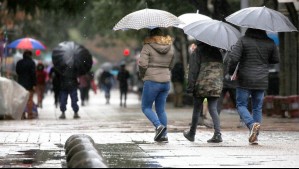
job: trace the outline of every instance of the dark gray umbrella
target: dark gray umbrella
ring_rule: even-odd
[[[67,67],[73,70],[76,75],[81,75],[85,74],[89,72],[92,66],[92,57],[89,51],[83,46],[75,42],[71,41],[66,41],[61,43],[56,47],[55,47],[52,53],[52,61],[54,65],[54,66],[59,72],[63,73]]]

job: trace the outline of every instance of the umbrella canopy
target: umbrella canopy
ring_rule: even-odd
[[[197,21],[205,20],[209,20],[213,19],[205,15],[199,14],[197,10],[197,13],[189,13],[183,14],[178,17],[178,18],[184,23],[177,26],[179,28],[183,28],[185,26]]]
[[[265,7],[251,7],[242,9],[232,14],[225,18],[226,20],[227,21],[236,25],[243,27],[259,29],[267,31],[276,32],[286,32],[297,31],[297,28],[290,22],[288,18],[281,13],[277,11],[268,8],[264,6]]]
[[[113,30],[121,30],[134,29],[138,30],[143,28],[147,28],[152,29],[158,27],[165,27],[176,26],[182,23],[176,16],[166,11],[155,9],[149,9],[147,8],[145,9],[133,12],[129,14],[124,17],[114,26]]]
[[[29,92],[22,86],[19,84],[14,80],[9,79],[2,77],[0,77],[0,115],[4,115],[12,119],[19,120],[21,120],[22,115],[26,107],[29,96]]]
[[[232,45],[234,45],[237,41],[241,34],[237,29],[230,25],[221,21],[215,20],[204,20],[202,21],[198,21],[190,24],[184,27],[183,29],[186,34],[191,36],[198,40],[213,46],[227,50],[230,50]]]
[[[20,38],[22,39],[18,39],[12,42],[8,45],[8,48],[25,49],[32,50],[37,49],[44,50],[46,49],[45,45],[43,45],[40,41],[30,38]]]
[[[73,71],[77,74],[75,75],[81,75],[85,74],[89,72],[92,66],[92,57],[89,51],[83,46],[75,42],[71,41],[67,41],[60,43],[58,46],[53,49],[52,56],[52,61],[54,65],[54,66],[59,72],[63,73],[67,67],[74,70]]]

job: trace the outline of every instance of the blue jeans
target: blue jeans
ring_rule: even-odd
[[[236,104],[238,112],[240,116],[248,128],[251,129],[253,125],[253,123],[261,123],[262,121],[262,110],[264,95],[264,90],[255,90],[251,89],[237,88],[236,91]],[[252,116],[248,109],[248,101],[251,94],[252,106]]]
[[[145,115],[152,123],[156,128],[161,124],[167,127],[167,115],[165,111],[165,107],[166,101],[170,88],[170,84],[169,82],[165,83],[161,83],[150,81],[145,81],[144,83],[142,97],[142,110]],[[156,113],[152,110],[153,103],[155,103],[155,107]],[[165,135],[168,133],[166,132],[163,134]]]
[[[71,98],[71,106],[74,112],[77,113],[79,111],[79,107],[77,103],[78,101],[78,96],[77,89],[73,89],[69,90],[62,90],[59,92],[60,98],[59,97],[60,105],[60,110],[63,112],[67,111],[66,110],[66,108],[68,96],[69,94]]]

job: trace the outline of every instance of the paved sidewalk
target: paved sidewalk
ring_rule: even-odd
[[[256,146],[248,145],[248,130],[244,128],[240,129],[236,127],[239,122],[238,116],[235,111],[222,111],[221,118],[222,133],[224,142],[219,144],[208,144],[206,141],[213,135],[213,130],[199,126],[197,133],[195,142],[190,142],[185,139],[182,134],[183,130],[188,129],[188,125],[191,119],[192,111],[192,107],[174,109],[171,104],[167,105],[169,137],[169,143],[157,143],[153,141],[154,135],[154,128],[148,121],[140,109],[140,103],[135,94],[129,94],[127,108],[119,107],[119,98],[118,91],[113,91],[111,105],[105,105],[103,93],[99,93],[95,95],[91,93],[90,101],[86,107],[80,107],[79,114],[82,118],[77,120],[72,118],[73,114],[69,105],[66,114],[67,120],[59,120],[60,111],[54,107],[53,96],[50,94],[46,95],[43,109],[39,109],[39,119],[34,120],[6,121],[0,121],[0,167],[11,168],[21,167],[24,168],[66,168],[64,149],[65,142],[72,134],[86,134],[92,137],[108,164],[110,168],[171,167],[186,167],[190,168],[211,167],[215,168],[234,167],[243,167],[247,168],[258,167],[271,167],[275,168],[286,167],[299,167],[298,159],[299,155],[299,119],[292,119],[276,117],[264,117],[261,133],[259,139],[260,144]]]

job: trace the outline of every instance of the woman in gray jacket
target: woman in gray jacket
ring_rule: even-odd
[[[279,59],[278,52],[277,48],[273,40],[269,38],[264,30],[248,28],[244,36],[239,39],[235,46],[233,46],[232,51],[228,57],[230,57],[229,68],[229,73],[233,74],[237,64],[239,63],[239,68],[237,74],[237,79],[238,85],[236,91],[236,104],[238,112],[243,120],[250,131],[249,142],[253,144],[257,144],[257,137],[259,133],[260,125],[262,118],[262,110],[264,94],[265,89],[267,89],[268,85],[269,64],[274,64],[279,63]],[[252,116],[247,107],[250,94],[252,101]]]
[[[154,140],[160,142],[168,142],[167,131],[167,115],[165,111],[166,98],[167,98],[170,88],[170,76],[173,63],[174,53],[172,45],[172,38],[169,36],[163,36],[163,31],[159,28],[155,28],[150,31],[150,36],[144,40],[144,45],[142,49],[138,64],[139,68],[140,77],[144,82],[142,97],[142,111],[155,127],[156,129],[156,134]],[[156,113],[152,109],[153,103],[155,103]]]

